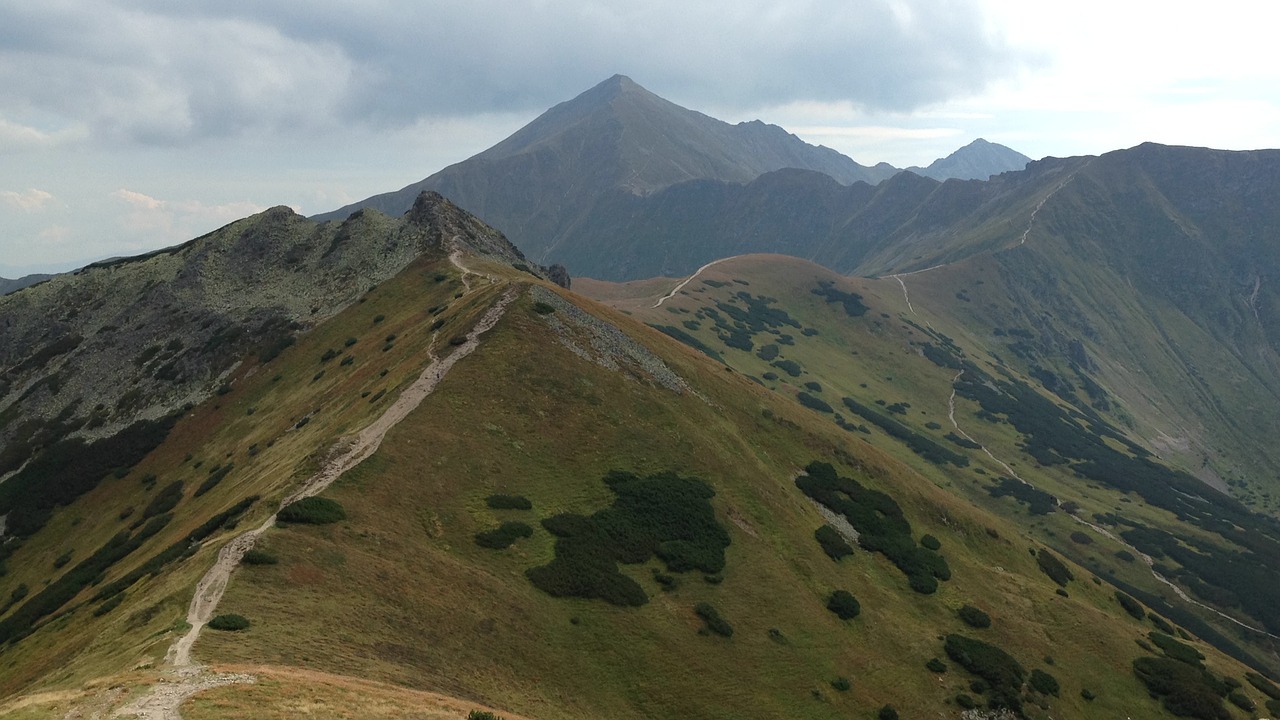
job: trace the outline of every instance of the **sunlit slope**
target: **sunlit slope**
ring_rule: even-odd
[[[261,546],[280,562],[240,569],[221,608],[252,620],[245,632],[203,635],[196,654],[218,663],[262,662],[350,674],[448,693],[534,717],[833,717],[874,712],[889,703],[911,717],[954,714],[973,677],[946,657],[941,636],[959,632],[998,644],[1030,668],[1045,668],[1063,683],[1059,698],[1028,695],[1027,716],[1052,713],[1152,716],[1156,707],[1128,670],[1147,627],[1122,615],[1108,586],[1094,584],[1081,569],[1062,597],[1027,549],[1040,547],[1007,522],[934,483],[966,484],[974,469],[935,472],[934,482],[853,434],[621,315],[592,308],[655,351],[688,387],[679,391],[658,381],[653,361],[637,365],[615,357],[619,346],[590,342],[595,324],[571,323],[572,308],[543,294],[518,301],[477,352],[457,367],[433,395],[388,437],[379,453],[347,476],[326,494],[346,507],[348,520],[323,527],[291,526],[270,531]],[[621,607],[599,600],[554,598],[535,587],[524,574],[553,560],[555,537],[538,521],[566,512],[591,516],[615,500],[602,478],[612,470],[699,477],[710,486],[715,517],[731,539],[722,573],[672,572],[656,559],[620,567],[648,596],[643,606]],[[834,462],[841,473],[891,495],[905,512],[915,538],[935,535],[952,572],[933,594],[919,594],[884,556],[860,550],[838,563],[824,554],[813,533],[826,522],[793,481],[812,460]],[[524,522],[533,532],[502,551],[479,546],[474,537],[505,522]],[[825,607],[832,592],[847,589],[861,602],[861,615],[843,621]],[[731,638],[700,631],[699,603],[710,603],[733,630]],[[995,621],[989,629],[968,629],[955,613],[965,603],[984,608]],[[494,494],[523,496],[531,510],[495,510],[486,501]],[[1243,672],[1206,648],[1220,672]],[[935,656],[951,668],[942,675],[925,668]],[[620,370],[594,361],[614,357]],[[570,338],[588,359],[564,345]],[[847,678],[847,691],[831,684]]]

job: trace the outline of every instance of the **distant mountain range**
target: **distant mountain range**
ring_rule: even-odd
[[[48,279],[54,276],[47,274],[31,274],[15,279],[8,279],[0,277],[0,295],[4,295]]]
[[[573,273],[616,278],[618,274],[583,260],[579,251],[584,244],[607,250],[601,233],[627,219],[619,215],[640,199],[663,193],[666,200],[680,203],[699,196],[706,181],[742,186],[775,171],[798,169],[826,176],[836,185],[877,184],[902,172],[887,163],[866,167],[829,148],[811,145],[779,127],[758,121],[729,124],[664,100],[623,75],[616,75],[575,98],[555,106],[505,140],[479,154],[398,191],[381,194],[314,218],[318,220],[342,219],[359,208],[374,208],[393,215],[403,213],[422,190],[438,191],[501,230],[531,258],[543,264],[564,263]],[[1005,147],[979,140],[919,172],[932,178],[985,177],[1024,167],[1029,159]],[[633,278],[651,270],[677,270],[660,266],[635,266]]]

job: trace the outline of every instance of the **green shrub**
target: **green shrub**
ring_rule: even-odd
[[[1193,647],[1181,642],[1166,634],[1152,631],[1148,636],[1152,642],[1168,657],[1197,667],[1201,666],[1204,655]]]
[[[925,664],[926,668],[935,673],[945,673],[947,670],[947,666],[940,658],[934,657]]]
[[[1087,701],[1093,701],[1097,697],[1095,693],[1089,689],[1086,688],[1081,690],[1081,697]]]
[[[1037,553],[1037,564],[1041,571],[1056,583],[1064,588],[1075,577],[1062,561],[1046,549],[1040,549]]]
[[[1133,617],[1140,621],[1144,619],[1146,615],[1142,605],[1136,600],[1122,591],[1116,590],[1115,597],[1125,611]]]
[[[1134,673],[1153,695],[1160,697],[1165,708],[1175,715],[1203,720],[1230,720],[1230,714],[1222,703],[1222,695],[1226,695],[1226,688],[1202,668],[1169,658],[1139,657],[1133,661]]]
[[[1234,690],[1229,693],[1227,697],[1230,702],[1246,712],[1251,713],[1255,711],[1257,706],[1249,697],[1239,690]]]
[[[218,467],[211,471],[209,477],[193,492],[193,497],[199,497],[215,487],[234,469],[234,463],[228,463],[227,465]]]
[[[988,704],[993,708],[1007,708],[1016,713],[1021,713],[1020,693],[1026,673],[1017,660],[998,647],[989,643],[955,634],[951,634],[945,637],[944,648],[950,659],[985,681],[990,694]]]
[[[556,312],[556,308],[550,304],[542,301],[538,301],[534,303],[532,310],[536,313],[542,315],[548,315]]]
[[[1028,682],[1033,689],[1042,694],[1058,696],[1060,689],[1060,685],[1056,678],[1046,672],[1039,669],[1035,669],[1031,672]]]
[[[981,629],[990,627],[992,623],[990,616],[979,608],[966,604],[957,611],[958,615],[963,622],[973,628]]]
[[[110,612],[120,605],[126,596],[122,593],[113,596],[104,602],[92,612],[94,617],[100,617]]]
[[[853,479],[837,475],[834,468],[828,463],[812,462],[795,482],[798,488],[814,501],[843,516],[859,534],[858,543],[866,550],[883,554],[906,575],[911,588],[926,595],[937,590],[937,581],[950,579],[950,569],[943,557],[931,550],[919,546],[912,538],[911,527],[899,505],[887,494],[866,488]]]
[[[839,692],[848,692],[851,688],[851,683],[848,678],[841,676],[843,677],[838,677],[830,681],[832,688]]]
[[[899,713],[890,705],[884,705],[878,712],[877,716],[879,720],[899,720]]]
[[[802,405],[811,409],[826,413],[833,413],[834,409],[825,401],[804,391],[797,393],[797,398]]]
[[[167,513],[175,507],[183,499],[183,481],[179,480],[168,485],[157,494],[144,509],[142,517],[146,519]]]
[[[848,620],[858,616],[860,613],[860,605],[856,598],[850,593],[844,590],[836,590],[830,596],[826,605],[827,609],[834,613],[843,620]]]
[[[242,563],[250,565],[274,565],[278,563],[278,558],[274,555],[268,552],[256,548],[252,548],[246,552],[242,558]]]
[[[962,693],[955,696],[956,703],[963,709],[973,709],[978,707],[977,701],[969,695]]]
[[[694,611],[704,622],[707,629],[719,635],[726,637],[731,637],[734,631],[727,621],[724,620],[713,606],[704,602],[695,606]]]
[[[330,524],[346,519],[345,509],[337,502],[331,499],[313,496],[301,499],[289,504],[280,510],[277,516],[278,520],[289,523],[317,524]]]
[[[842,535],[830,525],[824,525],[815,530],[815,537],[825,553],[834,560],[838,561],[843,557],[853,554],[853,548],[847,543]]]
[[[505,549],[514,543],[517,539],[531,537],[534,532],[530,526],[522,522],[504,522],[498,528],[478,533],[474,537],[476,544],[482,547],[493,549]]]
[[[1280,701],[1280,688],[1273,684],[1266,678],[1254,672],[1246,672],[1246,680],[1255,688],[1273,700]]]
[[[238,631],[246,629],[251,625],[250,621],[246,618],[237,614],[222,614],[211,619],[208,623],[208,627],[215,630],[226,631]]]
[[[54,560],[53,566],[55,569],[59,569],[67,565],[70,561],[72,557],[73,551],[68,550]]]
[[[1149,613],[1148,618],[1157,629],[1164,633],[1171,635],[1175,634],[1176,630],[1171,624],[1155,613]]]
[[[503,720],[500,716],[488,711],[472,710],[468,713],[467,720]]]
[[[489,508],[496,509],[528,510],[532,509],[532,502],[523,496],[517,495],[495,494],[486,497],[486,503]]]
[[[617,563],[640,564],[655,555],[666,564],[668,571],[677,573],[695,570],[714,575],[724,570],[724,550],[729,544],[728,534],[716,520],[710,499],[715,494],[703,481],[666,472],[644,477],[615,470],[603,479],[617,496],[611,506],[588,516],[565,513],[542,520],[543,527],[556,536],[555,557],[548,565],[528,569],[526,576],[536,587],[556,597],[598,598],[617,605],[642,605],[649,599],[637,583],[618,571]]]
[[[771,363],[771,366],[775,367],[785,372],[792,377],[799,377],[802,372],[801,365],[796,361],[788,359],[778,360]]]
[[[941,547],[941,542],[935,537],[930,534],[926,534],[920,538],[920,545],[925,548],[931,551],[938,551]]]

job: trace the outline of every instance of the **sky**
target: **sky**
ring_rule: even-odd
[[[1035,158],[1103,153],[1149,141],[1237,150],[1280,147],[1280,66],[1271,50],[1280,4],[1237,0],[1150,3],[1127,0],[701,0],[312,0],[131,0],[0,0],[0,277],[67,270],[101,258],[141,253],[190,239],[277,204],[311,215],[409,184],[492,146],[548,108],[619,72],[671,101],[731,122],[762,119],[865,164],[925,165],[981,136]]]

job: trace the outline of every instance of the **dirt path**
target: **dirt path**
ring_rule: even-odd
[[[276,523],[276,514],[272,514],[258,527],[238,535],[220,550],[214,565],[198,583],[188,611],[187,621],[191,627],[183,636],[175,641],[166,655],[166,663],[174,667],[175,681],[158,684],[150,694],[113,713],[113,717],[139,717],[149,720],[179,720],[178,708],[186,699],[203,690],[221,685],[254,681],[251,675],[218,675],[193,662],[191,650],[208,621],[212,618],[225,591],[231,575],[245,554],[265,531]],[[493,328],[517,295],[517,291],[511,288],[488,310],[466,337],[466,341],[442,359],[430,354],[432,360],[415,382],[405,389],[385,412],[353,437],[344,438],[336,444],[321,469],[281,502],[280,508],[301,499],[319,494],[345,473],[376,452],[386,434],[404,419],[430,395],[453,366],[478,348],[481,335]]]
[[[655,308],[660,307],[666,300],[670,299],[707,269],[715,265],[733,258],[722,258],[705,264],[686,279],[675,286],[669,293],[658,300],[652,307]]]

